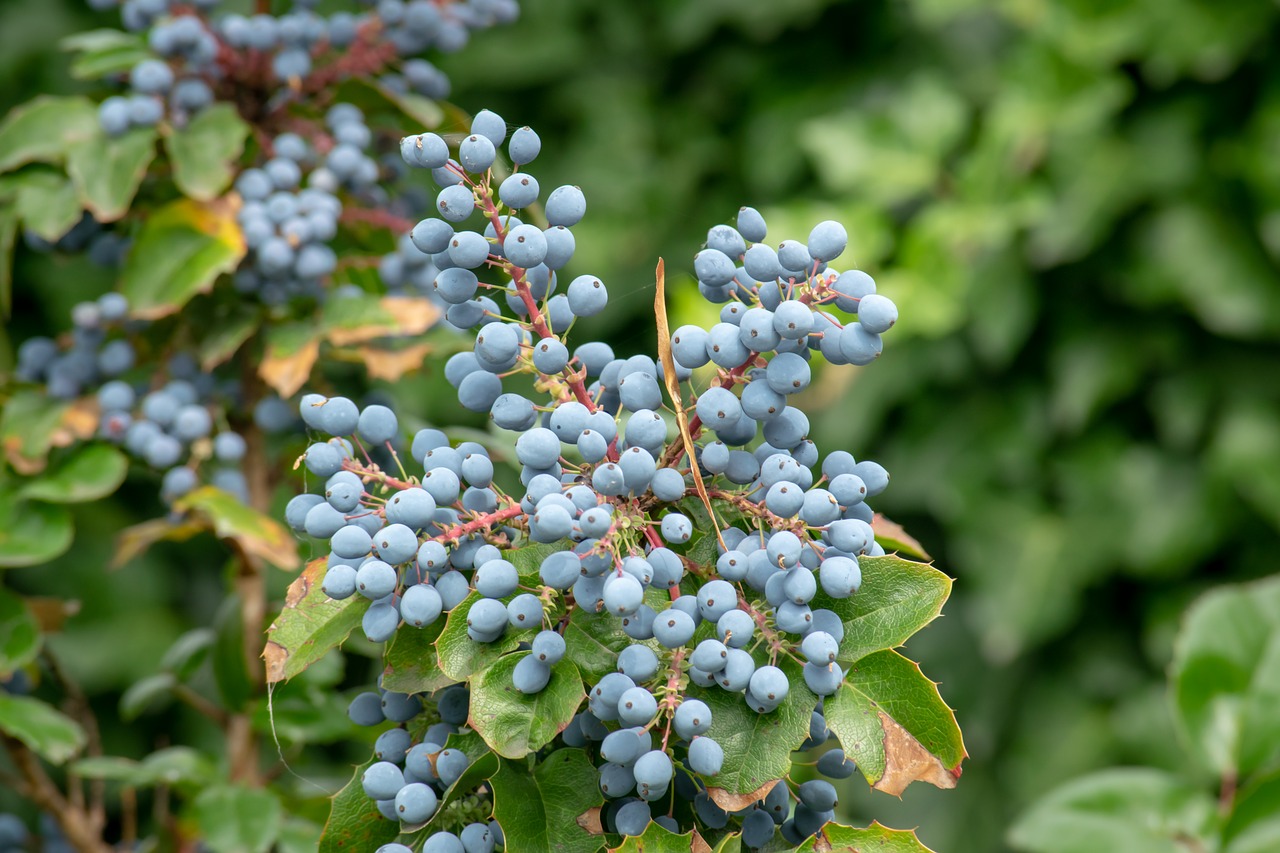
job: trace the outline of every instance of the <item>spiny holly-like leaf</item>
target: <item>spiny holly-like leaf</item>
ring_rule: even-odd
[[[73,763],[70,768],[80,778],[117,781],[134,788],[150,787],[162,784],[180,788],[207,787],[218,774],[211,761],[190,747],[174,746],[152,753],[140,762],[125,758],[109,756],[98,756],[81,759]]]
[[[463,682],[474,673],[489,667],[501,657],[517,648],[521,639],[531,639],[534,632],[530,630],[515,631],[509,629],[502,637],[491,643],[482,643],[472,640],[467,633],[467,615],[472,604],[483,596],[473,591],[449,612],[445,625],[436,641],[437,656],[441,671],[454,682]]]
[[[431,625],[420,629],[405,625],[400,628],[387,646],[384,658],[386,665],[382,681],[383,689],[405,693],[433,692],[454,682],[440,668],[437,658],[435,642],[444,629],[445,621],[443,616]]]
[[[370,851],[395,839],[399,832],[399,825],[382,817],[375,802],[364,793],[361,781],[362,774],[375,762],[373,758],[356,768],[351,779],[331,800],[329,816],[319,842],[318,853],[354,853],[358,851]]]
[[[876,651],[900,646],[911,636],[938,617],[951,589],[952,582],[946,575],[930,566],[890,556],[864,557],[857,559],[862,575],[862,585],[858,592],[846,599],[831,599],[823,594],[818,596],[813,606],[832,609],[844,622],[844,636],[840,644],[839,659],[846,665]]]
[[[65,174],[52,170],[33,167],[12,177],[15,208],[25,227],[50,242],[55,242],[67,233],[81,218],[82,208],[74,186]]]
[[[40,627],[34,615],[20,596],[0,587],[0,677],[6,676],[34,660],[40,649],[42,642]]]
[[[216,853],[265,853],[275,841],[283,821],[283,807],[276,795],[268,789],[254,789],[231,785],[218,785],[205,790],[196,799],[193,805],[193,817],[203,843]]]
[[[60,163],[70,146],[80,141],[94,138],[100,134],[96,105],[85,97],[57,97],[41,96],[11,111],[0,126],[0,173],[31,162]]]
[[[138,316],[155,318],[176,312],[196,294],[208,291],[219,276],[234,270],[246,253],[243,235],[236,223],[233,206],[224,200],[203,204],[183,198],[160,208],[147,220],[128,255],[122,275],[121,290],[130,302],[131,310]]]
[[[524,761],[501,761],[498,771],[490,781],[494,800],[494,813],[500,824],[514,829],[508,836],[507,849],[512,853],[596,853],[602,847],[600,837],[591,835],[577,823],[576,818],[592,807],[601,805],[604,796],[599,792],[598,773],[583,750],[561,749],[552,753],[536,765],[531,774]]]
[[[551,677],[545,689],[533,695],[523,694],[512,685],[512,674],[517,663],[532,652],[521,652],[503,657],[491,665],[476,672],[470,683],[470,726],[478,732],[495,752],[506,758],[520,758],[545,746],[569,724],[585,696],[581,676],[571,662],[563,661],[551,668]]]
[[[759,714],[747,706],[743,695],[715,688],[687,687],[687,696],[705,701],[712,711],[712,726],[706,734],[720,744],[724,752],[724,763],[720,774],[708,780],[710,796],[725,810],[736,810],[764,795],[775,781],[785,776],[790,770],[792,753],[808,736],[811,716],[818,699],[805,685],[798,665],[788,660],[778,663],[790,682],[789,694],[780,707],[769,713]]]
[[[915,537],[910,536],[902,526],[879,513],[874,513],[872,521],[872,527],[877,541],[890,553],[896,552],[919,559],[927,561],[932,559]]]
[[[329,650],[341,644],[360,623],[370,601],[358,595],[341,600],[330,599],[321,588],[327,561],[322,558],[310,562],[299,576],[289,586],[284,607],[267,632],[268,639],[263,654],[268,682],[272,683],[292,678],[325,655]]]
[[[566,645],[565,658],[574,664],[588,683],[594,684],[606,674],[615,670],[617,666],[617,655],[625,648],[635,642],[622,631],[620,620],[610,614],[592,614],[578,607],[571,615],[563,633]],[[653,646],[648,640],[642,644]]]
[[[1206,594],[1190,610],[1176,644],[1172,670],[1172,688],[1176,717],[1202,760],[1220,774],[1247,774],[1271,764],[1280,754],[1280,714],[1275,713],[1280,690],[1280,669],[1276,651],[1280,646],[1280,578],[1271,578],[1257,583],[1219,589]]]
[[[1019,818],[1008,834],[1011,847],[1030,853],[1077,853],[1081,851],[1123,851],[1127,853],[1186,853],[1191,850],[1217,850],[1218,819],[1212,799],[1203,789],[1158,770],[1143,768],[1114,768],[1078,778],[1050,792]]]
[[[319,339],[317,331],[312,323],[299,322],[268,327],[265,334],[265,351],[259,365],[259,374],[263,381],[281,396],[287,398],[296,393],[308,380],[319,353]]]
[[[152,127],[133,128],[118,137],[108,138],[103,133],[71,144],[67,150],[67,170],[76,188],[83,206],[100,222],[112,222],[122,217],[127,211],[156,153],[156,129]]]
[[[70,547],[73,531],[71,516],[64,507],[40,502],[25,501],[11,493],[0,493],[0,568],[14,568],[35,565],[46,562],[63,553]]]
[[[847,756],[856,763],[870,785],[897,797],[912,781],[926,781],[941,788],[953,788],[961,772],[960,765],[966,754],[954,714],[940,698],[936,685],[924,676],[915,663],[889,649],[865,656],[847,670],[845,682],[836,694],[825,699],[824,711],[829,729],[836,734]]]
[[[929,849],[920,842],[913,831],[889,829],[875,822],[864,828],[855,828],[829,822],[814,836],[795,849],[797,853],[873,853],[932,853]]]
[[[609,853],[712,853],[712,849],[702,837],[696,829],[682,834],[673,833],[656,823],[650,822],[646,827],[642,835],[625,837],[621,845],[609,848]]]
[[[280,523],[242,503],[235,496],[211,486],[205,486],[190,492],[174,504],[176,511],[189,513],[207,524],[217,537],[232,541],[250,560],[261,560],[285,570],[292,570],[299,565],[296,541]]]
[[[128,460],[120,450],[108,445],[99,444],[80,447],[48,472],[24,485],[20,492],[23,498],[54,503],[79,503],[98,499],[114,492],[124,480],[128,466]]]
[[[241,118],[232,104],[219,103],[202,110],[184,126],[165,135],[165,144],[173,170],[174,182],[182,193],[197,201],[211,201],[230,186],[234,173],[235,160],[242,154],[250,128]]]
[[[66,762],[82,750],[86,742],[86,734],[79,724],[43,701],[30,697],[13,695],[0,692],[0,731],[19,740],[30,749],[52,764],[58,765]]]

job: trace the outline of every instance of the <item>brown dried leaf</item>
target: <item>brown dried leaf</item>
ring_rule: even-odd
[[[293,351],[287,352],[269,344],[259,367],[259,374],[265,383],[272,388],[282,397],[287,398],[292,396],[305,384],[318,357],[319,349],[319,339],[310,339]]]
[[[733,793],[721,788],[712,787],[707,789],[708,796],[722,809],[731,812],[741,810],[765,797],[781,780],[772,780],[754,791],[741,794]]]
[[[925,781],[943,789],[954,788],[962,770],[958,767],[951,771],[902,726],[883,711],[878,711],[879,720],[884,733],[885,771],[873,788],[897,797],[914,781]]]
[[[577,824],[591,835],[600,835],[604,834],[604,830],[601,818],[601,807],[595,807],[588,810],[576,818]]]
[[[710,845],[705,840],[695,828],[691,842],[691,853],[711,853],[712,849]]]
[[[665,304],[665,277],[664,260],[660,258],[656,270],[656,284],[655,307],[659,356],[663,369],[664,379],[676,416],[677,423],[697,491],[712,521],[717,539],[722,547],[728,551],[721,534],[721,527],[702,478],[699,466],[695,463],[695,448],[679,387],[671,346],[671,336]]]
[[[53,633],[61,630],[67,619],[77,614],[81,608],[81,603],[76,600],[65,600],[53,597],[36,596],[24,598],[28,608],[34,616],[42,633]]]
[[[435,348],[430,344],[425,343],[393,350],[370,346],[360,346],[357,350],[370,378],[391,381],[396,381],[406,374],[420,368]]]

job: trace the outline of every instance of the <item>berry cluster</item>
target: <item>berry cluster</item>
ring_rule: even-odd
[[[69,402],[90,394],[98,412],[98,437],[115,443],[162,474],[161,496],[169,504],[191,491],[203,480],[248,502],[248,489],[240,464],[247,448],[243,436],[219,423],[239,398],[239,383],[202,370],[192,357],[182,352],[170,358],[164,371],[144,376],[136,369],[139,335],[147,322],[129,319],[127,299],[118,293],[107,293],[94,302],[78,303],[72,310],[73,328],[66,343],[43,337],[32,337],[19,346],[16,376],[21,382],[44,383],[48,396]],[[296,415],[281,399],[268,396],[258,402],[254,417],[266,432],[282,432],[295,426]]]
[[[714,227],[694,264],[702,294],[723,307],[713,328],[679,327],[659,357],[617,358],[605,343],[567,344],[574,321],[604,309],[608,290],[596,276],[579,275],[558,294],[558,273],[574,255],[573,228],[587,212],[582,190],[563,185],[544,197],[545,229],[518,217],[543,197],[537,179],[524,168],[539,154],[538,136],[484,111],[453,155],[444,138],[428,132],[401,142],[405,162],[430,171],[438,187],[437,216],[421,220],[410,235],[453,327],[474,332],[474,347],[449,359],[444,372],[465,408],[488,412],[497,426],[515,432],[520,491],[502,489],[489,451],[474,441],[453,446],[442,431],[421,429],[405,451],[394,411],[379,404],[361,409],[348,398],[307,395],[300,406],[305,424],[328,437],[311,444],[303,457],[307,470],[324,480],[324,494],[297,495],[285,513],[292,528],[329,543],[324,589],[331,598],[365,597],[364,632],[377,643],[445,621],[479,646],[514,639],[509,684],[521,695],[540,694],[564,665],[567,679],[580,677],[564,635],[571,619],[599,620],[598,632],[620,638],[616,669],[590,679],[586,708],[566,719],[559,738],[566,746],[594,745],[613,829],[638,835],[674,784],[707,801],[694,820],[727,822],[705,795],[727,758],[710,732],[713,722],[708,690],[728,691],[757,714],[770,714],[788,700],[816,707],[844,681],[837,657],[844,624],[818,602],[855,595],[861,584],[859,556],[881,554],[866,501],[888,486],[884,468],[839,450],[821,460],[802,411],[789,402],[809,385],[814,353],[835,364],[868,364],[897,313],[866,273],[828,268],[847,246],[843,227],[824,221],[802,242],[765,245],[766,224],[758,212],[743,207],[736,227]],[[413,746],[432,760],[419,764],[383,759],[365,774],[365,790],[386,814],[412,824],[428,818],[467,763],[448,758],[447,738],[430,737]],[[764,844],[779,824],[788,838],[808,837],[832,816],[834,788],[807,782],[791,819],[786,786],[738,815],[752,845]],[[504,142],[513,171],[499,179],[494,170]],[[825,727],[815,715],[811,746],[826,742]],[[461,701],[457,685],[437,696],[437,705]],[[523,374],[545,402],[515,387]],[[837,775],[847,767],[842,757],[824,760]],[[672,827],[685,825],[670,813],[653,819]],[[384,709],[393,694],[367,694]],[[529,565],[530,543],[544,551]],[[702,386],[686,404],[683,388]]]
[[[125,29],[147,33],[147,45],[159,57],[141,61],[128,72],[129,94],[109,97],[102,103],[99,116],[104,132],[115,137],[134,127],[157,125],[165,116],[180,126],[215,100],[217,89],[224,84],[259,90],[269,99],[279,101],[312,85],[327,85],[354,75],[381,73],[384,84],[397,91],[412,91],[435,99],[449,96],[449,81],[441,71],[424,59],[407,59],[396,66],[396,60],[434,50],[453,52],[465,46],[471,31],[510,22],[520,13],[515,0],[381,0],[370,11],[338,11],[325,15],[313,10],[317,0],[295,0],[292,10],[278,16],[262,13],[248,16],[234,12],[214,16],[220,0],[199,0],[189,3],[167,0],[87,0],[93,8],[104,11],[118,7]]]

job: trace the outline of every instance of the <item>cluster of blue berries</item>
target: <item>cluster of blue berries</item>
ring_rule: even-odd
[[[147,33],[148,47],[159,57],[141,61],[128,73],[129,94],[110,97],[101,106],[100,123],[111,137],[138,126],[154,126],[166,116],[179,125],[214,101],[216,85],[231,77],[244,84],[257,76],[262,88],[270,93],[282,85],[297,90],[309,75],[322,69],[336,69],[339,77],[382,70],[397,58],[404,58],[397,70],[384,73],[381,79],[391,88],[437,98],[449,96],[448,78],[426,59],[412,58],[429,50],[458,51],[467,44],[471,31],[513,21],[520,14],[516,0],[380,0],[368,11],[337,11],[327,15],[316,11],[317,0],[294,0],[291,10],[279,15],[230,12],[214,16],[221,0],[197,0],[193,4],[176,0],[88,0],[90,6],[101,11],[119,8],[125,29]],[[362,48],[364,53],[344,69],[343,59]]]
[[[292,528],[329,544],[324,589],[334,599],[365,596],[364,632],[375,643],[446,620],[477,643],[491,643],[515,631],[521,642],[511,676],[513,690],[530,696],[546,689],[559,662],[573,655],[563,635],[570,616],[603,621],[597,631],[620,637],[617,669],[586,685],[588,701],[558,737],[567,746],[593,746],[612,831],[638,835],[651,819],[678,828],[680,820],[651,810],[676,785],[705,803],[696,818],[708,825],[729,820],[706,795],[727,758],[712,736],[711,691],[728,691],[756,713],[769,715],[787,701],[815,708],[842,685],[840,616],[817,602],[854,596],[862,584],[859,557],[881,555],[868,502],[889,485],[885,468],[838,450],[821,459],[804,414],[788,400],[809,385],[814,354],[834,364],[867,364],[878,356],[897,310],[864,272],[830,269],[848,238],[834,221],[818,224],[807,239],[767,246],[765,219],[748,207],[739,212],[737,227],[714,227],[694,264],[702,294],[724,307],[714,327],[680,326],[669,341],[676,382],[704,388],[689,402],[688,445],[667,416],[665,368],[651,356],[616,357],[608,345],[589,341],[571,350],[566,338],[576,319],[605,309],[608,289],[596,276],[578,275],[559,293],[558,274],[574,256],[573,228],[587,212],[582,190],[562,185],[545,196],[527,167],[540,152],[537,134],[484,110],[455,150],[436,133],[406,137],[400,147],[406,163],[430,171],[438,187],[436,214],[413,227],[409,242],[426,260],[400,262],[445,303],[447,324],[475,335],[473,347],[449,359],[444,372],[462,404],[514,432],[521,491],[507,493],[494,481],[494,458],[476,441],[454,445],[435,428],[414,434],[406,461],[399,422],[391,408],[312,394],[302,399],[301,416],[320,437],[302,457],[308,471],[323,480],[324,494],[299,494],[285,512]],[[805,789],[793,814],[785,787],[737,815],[753,846],[763,845],[779,825],[788,839],[810,836],[833,814],[835,790],[823,782]],[[383,761],[366,773],[366,791],[394,816],[404,789],[431,781],[409,766]],[[695,520],[702,511],[731,518],[715,536],[715,558],[694,560]],[[528,542],[552,546],[533,573],[521,574],[511,550]],[[524,223],[518,214],[541,200],[548,227]],[[834,776],[853,770],[841,754],[824,760]],[[513,170],[500,179],[493,169],[504,146]],[[521,374],[548,400],[539,403],[515,382]],[[809,746],[827,741],[818,713]],[[445,740],[428,738],[429,753],[439,753]],[[413,803],[435,802],[414,787]]]

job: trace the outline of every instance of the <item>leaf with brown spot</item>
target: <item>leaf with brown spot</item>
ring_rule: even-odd
[[[422,334],[437,322],[441,315],[440,309],[428,299],[404,297],[374,297],[367,294],[328,301],[325,307],[321,322],[326,339],[335,346],[349,346],[366,343],[381,337],[407,337]]]
[[[435,349],[432,344],[424,343],[397,349],[389,349],[372,346],[363,346],[356,348],[370,378],[391,381],[397,381],[406,374],[418,369],[424,364]]]
[[[839,691],[825,700],[824,711],[828,726],[837,736],[845,752],[874,788],[898,797],[912,781],[925,781],[942,788],[955,788],[966,753],[953,711],[942,701],[935,684],[924,676],[915,663],[890,649],[867,655],[851,666]]]
[[[174,510],[190,514],[207,525],[217,537],[229,541],[250,560],[263,561],[284,570],[294,570],[299,564],[297,544],[286,528],[274,519],[242,503],[233,495],[211,486],[204,486],[189,493],[174,503]]]
[[[622,844],[617,847],[608,848],[609,853],[711,853],[710,847],[696,829],[680,834],[674,833],[658,824],[651,821],[646,827],[642,835],[625,837]]]
[[[877,540],[888,552],[896,552],[927,561],[932,560],[931,556],[926,552],[920,542],[906,532],[904,528],[899,524],[890,520],[880,513],[874,513],[871,524]]]
[[[289,585],[283,609],[267,631],[268,640],[263,653],[268,683],[274,683],[291,678],[303,671],[333,648],[341,644],[359,623],[370,602],[359,595],[340,600],[330,599],[321,588],[328,561],[324,557],[308,562],[302,573]]]
[[[601,807],[593,807],[577,817],[576,821],[578,825],[592,835],[600,835],[604,834],[604,830],[601,818]]]
[[[768,794],[781,780],[777,779],[766,783],[753,791],[745,793],[733,793],[722,788],[710,787],[707,790],[709,797],[723,810],[733,812],[744,808],[760,800]]]
[[[922,844],[911,830],[893,830],[874,822],[869,827],[855,828],[828,822],[815,836],[809,838],[799,847],[795,849],[796,853],[933,853]]]
[[[291,397],[307,382],[319,354],[319,339],[313,324],[300,322],[271,327],[267,330],[265,350],[257,372],[263,381],[282,397]]]
[[[48,453],[53,443],[53,438],[67,414],[72,408],[71,404],[51,398],[41,392],[33,390],[19,390],[7,398],[0,414],[0,439],[6,460],[19,474],[30,475],[38,473],[45,468]]]
[[[184,541],[208,529],[205,524],[190,520],[174,523],[164,518],[159,518],[133,525],[122,530],[117,537],[115,549],[109,568],[117,569],[144,553],[153,545],[160,541]]]

